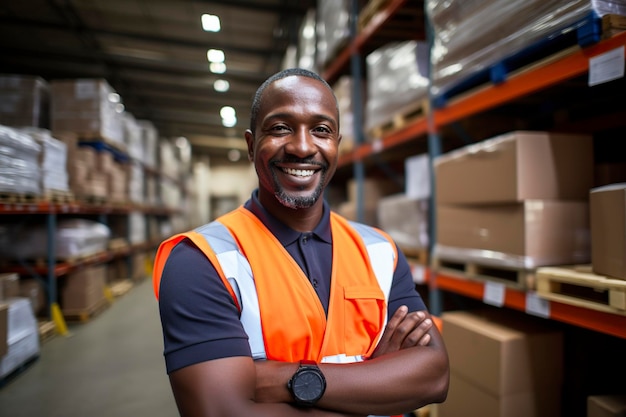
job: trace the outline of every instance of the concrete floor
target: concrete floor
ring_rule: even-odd
[[[0,417],[27,417],[173,417],[178,415],[165,370],[162,352],[162,339],[157,306],[149,280],[144,280],[114,302],[110,307],[87,322],[69,326],[69,336],[56,336],[42,345],[39,358],[0,387]]]

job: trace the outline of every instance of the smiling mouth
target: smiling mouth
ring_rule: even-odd
[[[299,177],[308,177],[312,176],[315,172],[315,170],[294,169],[290,168],[282,168],[282,171],[286,173],[287,174]]]

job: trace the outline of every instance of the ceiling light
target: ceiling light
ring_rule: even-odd
[[[214,49],[209,49],[207,52],[207,57],[209,62],[214,63],[223,63],[225,60],[225,56],[223,51],[222,50]]]
[[[237,119],[234,115],[232,118],[222,118],[222,125],[225,127],[234,127],[237,123]]]
[[[230,106],[225,106],[221,108],[220,112],[220,116],[223,118],[232,118],[236,117],[236,112],[234,108]]]
[[[219,79],[215,81],[213,85],[215,90],[219,92],[227,92],[229,89],[229,82],[225,80],[221,79]]]
[[[218,16],[209,14],[203,14],[201,18],[203,30],[210,32],[219,32],[221,28],[220,24],[220,20]]]
[[[223,74],[226,70],[226,65],[222,62],[211,62],[209,66],[210,71],[213,73],[219,74]]]

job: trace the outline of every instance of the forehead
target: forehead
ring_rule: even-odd
[[[265,114],[278,106],[287,105],[294,106],[301,105],[312,108],[323,109],[327,112],[335,116],[337,107],[333,92],[323,83],[318,80],[308,77],[293,75],[275,81],[267,87],[262,96],[261,113]]]

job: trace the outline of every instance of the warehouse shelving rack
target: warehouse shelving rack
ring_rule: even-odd
[[[425,146],[432,159],[441,154],[443,147],[440,132],[467,118],[523,100],[568,82],[583,79],[590,72],[590,58],[620,48],[626,48],[626,33],[621,33],[585,46],[574,45],[515,73],[508,74],[505,81],[494,84],[487,84],[450,99],[442,106],[431,105],[427,115],[370,143],[358,142],[354,149],[339,158],[338,172],[354,169],[356,181],[362,180],[365,162],[373,164],[380,156],[400,148],[405,151],[410,148],[415,155]],[[624,339],[626,339],[626,312],[622,315],[538,298],[534,292],[499,286],[500,296],[497,305]],[[355,33],[347,46],[337,54],[335,59],[323,72],[323,76],[331,84],[344,74],[349,73],[354,77],[354,84],[358,84],[363,70],[358,64],[371,45],[375,43],[377,34],[393,24],[393,19],[409,2],[401,0],[394,0],[387,3],[369,23],[359,33]],[[437,316],[443,312],[441,292],[449,292],[489,303],[494,300],[485,300],[492,284],[448,275],[427,266],[427,279],[432,312]],[[619,110],[611,114],[597,116],[593,119],[607,127],[623,127],[625,122],[624,113]],[[571,131],[592,130],[588,124],[570,121],[567,126]],[[362,123],[355,128],[355,138],[363,138]],[[431,220],[431,246],[434,242],[434,235]],[[354,116],[356,121],[362,120],[362,113]],[[356,106],[355,113],[363,111]],[[358,10],[353,3],[353,13]],[[415,28],[420,34],[423,28]],[[408,154],[404,152],[401,157],[405,158]],[[360,197],[356,204],[362,203]]]
[[[45,291],[49,317],[55,324],[58,334],[67,334],[67,328],[64,317],[60,309],[57,290],[58,278],[71,273],[85,266],[105,264],[118,259],[126,259],[131,276],[132,268],[131,255],[156,249],[162,240],[160,236],[150,236],[150,228],[146,227],[147,238],[143,243],[129,245],[116,249],[108,250],[72,260],[59,260],[56,256],[56,235],[58,216],[83,216],[96,217],[101,224],[108,225],[111,216],[128,216],[132,213],[138,212],[144,214],[147,223],[149,217],[164,218],[180,214],[183,210],[158,206],[145,205],[133,203],[113,204],[106,203],[96,204],[79,201],[69,201],[59,202],[46,200],[38,201],[21,201],[0,202],[0,216],[9,216],[19,219],[25,224],[33,223],[33,219],[45,219],[47,235],[46,249],[47,253],[46,259],[37,261],[20,259],[14,264],[4,265],[0,268],[0,272],[15,273],[37,279],[42,285]],[[154,170],[144,166],[145,175],[160,177],[165,176]],[[174,179],[170,179],[182,189],[186,188],[183,183]],[[105,289],[105,295],[111,302],[113,296]]]

